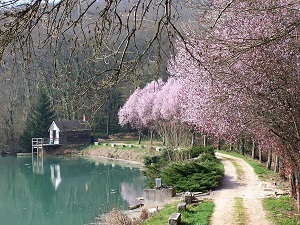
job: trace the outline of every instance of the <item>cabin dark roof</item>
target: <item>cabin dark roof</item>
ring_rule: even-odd
[[[68,121],[54,121],[54,122],[58,128],[59,128],[60,132],[69,131],[78,131],[91,130],[91,127],[87,121],[79,120],[72,120]]]

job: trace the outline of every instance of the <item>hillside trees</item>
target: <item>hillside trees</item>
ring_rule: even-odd
[[[0,55],[3,62],[0,67],[19,67],[18,74],[24,75],[24,83],[26,83],[26,104],[23,109],[26,115],[39,82],[46,84],[59,119],[74,119],[79,117],[84,113],[90,115],[90,119],[95,121],[95,127],[102,127],[98,124],[99,120],[109,128],[114,121],[115,116],[109,117],[113,112],[108,113],[107,109],[114,111],[117,100],[111,90],[121,89],[120,86],[131,85],[128,89],[132,90],[136,86],[143,86],[151,80],[157,79],[161,76],[166,78],[166,62],[174,48],[174,35],[182,36],[179,24],[193,18],[193,13],[202,8],[203,4],[199,2],[189,1],[142,1],[138,0],[102,1],[80,1],[74,0],[52,1],[33,0],[24,2],[17,0],[3,3],[0,7]],[[24,118],[20,123],[20,130],[23,126]]]
[[[173,46],[174,34],[179,32],[176,25],[181,19],[180,15],[187,6],[183,5],[178,1],[145,1],[135,0],[129,1],[125,0],[117,1],[80,1],[74,0],[52,1],[33,0],[26,2],[17,0],[0,5],[0,22],[2,26],[0,36],[1,49],[0,54],[2,59],[8,54],[20,54],[24,62],[28,64],[36,60],[47,59],[48,66],[54,67],[54,71],[46,76],[51,76],[51,82],[60,84],[64,74],[75,72],[74,76],[84,78],[84,75],[72,70],[78,49],[86,54],[78,63],[83,71],[88,71],[88,65],[98,64],[97,69],[89,71],[94,75],[76,82],[81,94],[87,96],[93,91],[98,94],[102,87],[113,86],[121,79],[133,80],[141,74],[135,71],[147,71],[147,63],[141,65],[141,61],[146,61],[150,64],[154,64],[157,69],[156,73],[160,72],[164,64],[163,60]],[[65,55],[64,60],[60,60],[63,53]]]
[[[17,150],[19,137],[24,125],[28,111],[28,106],[30,105],[31,97],[35,92],[33,90],[35,85],[36,80],[34,75],[29,77],[27,71],[22,69],[23,64],[13,65],[9,63],[12,57],[7,57],[8,59],[4,62],[1,63],[0,70],[1,74],[0,83],[0,87],[1,105],[0,109],[1,113],[0,121],[2,125],[0,130],[0,134],[1,144],[5,144],[9,147],[11,152]]]
[[[52,122],[55,118],[55,113],[52,106],[48,95],[45,89],[44,88],[40,88],[40,89],[37,96],[36,101],[30,112],[26,121],[26,125],[20,137],[21,146],[24,150],[29,151],[31,150],[31,139],[35,137],[42,138],[48,137],[49,135],[48,130]]]

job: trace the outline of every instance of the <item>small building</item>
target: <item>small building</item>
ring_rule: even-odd
[[[50,144],[68,145],[69,144],[83,144],[90,143],[91,141],[91,131],[92,131],[91,127],[88,122],[89,121],[83,120],[72,120],[68,121],[53,121],[49,129],[50,137]]]

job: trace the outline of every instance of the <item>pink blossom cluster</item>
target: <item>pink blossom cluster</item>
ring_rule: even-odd
[[[128,123],[134,128],[138,128],[142,127],[151,129],[157,121],[169,121],[180,120],[180,111],[181,113],[179,95],[181,87],[179,81],[173,78],[169,78],[165,83],[161,79],[148,83],[143,89],[137,88],[135,91],[128,99],[124,105],[119,111],[119,123],[123,126]]]

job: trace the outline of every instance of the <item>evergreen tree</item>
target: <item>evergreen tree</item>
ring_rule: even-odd
[[[43,138],[48,137],[48,130],[51,124],[55,117],[55,113],[52,107],[49,96],[47,94],[46,90],[43,88],[41,88],[38,93],[37,97],[36,102],[33,106],[28,116],[25,127],[20,137],[20,142],[21,146],[25,151],[30,152],[31,148],[31,139],[34,137]]]

